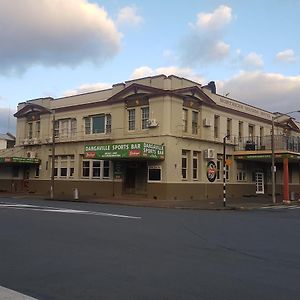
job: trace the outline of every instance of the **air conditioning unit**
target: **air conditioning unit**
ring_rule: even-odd
[[[24,139],[23,141],[23,145],[28,145],[29,144],[29,140],[28,139]]]
[[[158,123],[156,119],[149,119],[147,123],[149,129],[150,128],[154,128],[158,126]]]
[[[26,155],[28,159],[29,158],[36,158],[37,157],[37,153],[34,151],[27,151]]]
[[[203,126],[206,127],[211,127],[212,126],[211,121],[210,119],[206,118],[204,118],[203,121]]]
[[[204,150],[204,158],[207,159],[214,159],[215,157],[215,153],[214,149],[208,149]]]

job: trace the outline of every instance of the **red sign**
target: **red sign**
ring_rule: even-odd
[[[139,157],[141,153],[141,151],[139,150],[130,150],[129,152],[129,156],[132,157]]]
[[[85,155],[86,158],[95,158],[96,156],[96,152],[86,152]]]

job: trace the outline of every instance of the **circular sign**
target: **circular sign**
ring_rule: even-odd
[[[214,182],[216,178],[217,172],[217,170],[216,165],[214,161],[209,161],[207,165],[207,178],[209,181],[210,182]]]

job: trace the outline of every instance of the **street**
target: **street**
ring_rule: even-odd
[[[288,209],[284,207],[277,209],[260,209],[245,211],[223,211],[164,209],[68,202],[47,201],[28,199],[0,198],[0,286],[13,290],[36,299],[159,299],[166,300],[185,299],[250,299],[299,299],[300,291],[300,209]]]

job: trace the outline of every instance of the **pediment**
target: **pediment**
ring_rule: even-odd
[[[17,112],[13,115],[18,118],[22,117],[26,117],[29,115],[36,114],[40,115],[41,114],[48,114],[52,112],[48,109],[44,107],[37,104],[29,103],[27,104]]]

